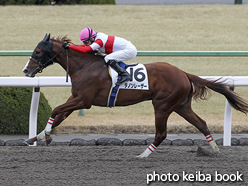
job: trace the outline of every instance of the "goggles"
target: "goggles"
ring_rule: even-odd
[[[89,42],[89,40],[83,41],[82,39],[81,42],[85,43],[83,44],[88,44]]]

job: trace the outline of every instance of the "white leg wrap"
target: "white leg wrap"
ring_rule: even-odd
[[[44,139],[45,137],[45,131],[43,130],[42,132],[37,135],[37,140],[40,141]]]
[[[143,153],[136,157],[145,158],[143,157],[148,157],[156,148],[152,143]]]
[[[45,134],[50,135],[52,128],[52,126],[54,119],[50,117],[47,123],[45,130]]]
[[[52,125],[48,124],[47,124],[45,129],[45,133],[48,135],[50,135],[52,129]]]
[[[219,152],[219,149],[216,143],[212,137],[213,136],[210,135],[206,136],[206,138],[212,148],[215,152]]]

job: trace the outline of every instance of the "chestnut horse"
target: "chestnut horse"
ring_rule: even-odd
[[[148,157],[149,154],[154,151],[167,136],[167,121],[170,114],[174,111],[190,123],[194,125],[199,131],[205,135],[207,140],[214,151],[218,152],[219,150],[215,142],[212,137],[205,121],[195,114],[191,107],[192,98],[206,100],[207,93],[210,89],[219,93],[225,96],[233,108],[244,113],[248,113],[248,104],[240,97],[231,91],[223,81],[215,80],[216,81],[203,79],[195,75],[187,73],[167,63],[161,62],[145,64],[147,70],[149,86],[149,90],[134,90],[120,89],[115,106],[126,106],[138,103],[147,100],[152,100],[155,113],[155,126],[156,130],[154,142],[141,154],[137,157]],[[38,44],[23,71],[27,77],[34,77],[36,73],[41,72],[45,68],[54,62],[58,63],[66,70],[70,76],[72,85],[71,92],[72,93],[67,102],[55,108],[52,112],[45,129],[35,137],[24,141],[28,146],[39,140],[46,139],[47,144],[51,143],[52,139],[50,135],[52,129],[57,126],[75,110],[82,109],[89,109],[92,105],[106,107],[112,82],[108,72],[108,67],[104,60],[103,56],[92,53],[80,53],[72,50],[64,49],[62,45],[71,41],[66,37],[60,38],[50,38],[50,33]],[[69,64],[68,61],[68,54],[69,56]]]

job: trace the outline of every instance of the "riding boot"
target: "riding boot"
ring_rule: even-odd
[[[120,81],[115,84],[118,85],[119,85],[126,81],[130,81],[131,79],[131,75],[122,67],[121,67],[119,63],[118,63],[114,60],[110,60],[106,63],[109,65],[118,73],[118,75],[122,76],[121,77]]]

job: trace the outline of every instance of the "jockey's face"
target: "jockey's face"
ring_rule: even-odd
[[[85,46],[89,46],[91,44],[90,40],[85,40],[87,41],[83,41],[83,42]]]
[[[91,40],[83,41],[83,42],[85,46],[87,46],[91,45],[94,41],[95,39],[96,38],[92,38],[92,40],[93,42],[89,41]]]

